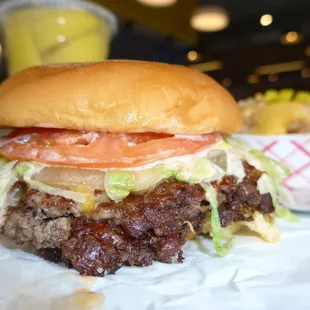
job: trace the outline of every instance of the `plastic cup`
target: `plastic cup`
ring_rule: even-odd
[[[4,47],[4,51],[6,58],[8,74],[10,75],[28,67],[56,63],[81,62],[91,62],[102,61],[108,58],[111,38],[117,31],[117,24],[115,16],[111,12],[104,8],[91,2],[79,0],[9,0],[0,5],[0,20],[2,31]]]

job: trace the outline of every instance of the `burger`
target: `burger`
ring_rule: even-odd
[[[284,204],[292,201],[290,195],[280,184],[282,179],[288,172],[286,168],[229,134],[240,131],[242,121],[237,104],[228,92],[208,76],[185,67],[165,64],[131,61],[108,61],[102,63],[57,65],[29,68],[7,79],[0,87],[0,127],[14,129],[11,133],[0,139],[0,232],[19,245],[30,244],[37,254],[50,261],[61,262],[76,269],[83,275],[100,276],[113,273],[123,266],[149,266],[154,261],[169,263],[183,261],[182,247],[187,240],[201,234],[211,239],[215,250],[221,257],[229,252],[236,232],[247,228],[268,242],[276,242],[280,235],[274,220],[275,215],[295,219]]]

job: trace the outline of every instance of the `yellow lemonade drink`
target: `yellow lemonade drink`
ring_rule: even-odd
[[[111,38],[116,29],[116,21],[112,13],[97,5],[83,1],[74,0],[64,1],[10,1],[5,13],[2,12],[2,23],[4,39],[4,46],[7,59],[8,69],[9,74],[15,73],[25,68],[32,66],[54,63],[103,61],[108,58]]]

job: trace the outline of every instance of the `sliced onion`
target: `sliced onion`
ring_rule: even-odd
[[[16,182],[7,193],[7,204],[10,206],[17,206],[20,201],[22,197],[23,197],[27,190],[27,185],[23,182]]]
[[[107,200],[104,183],[105,177],[105,173],[99,170],[89,169],[84,169],[61,167],[47,167],[42,170],[37,174],[32,177],[33,180],[38,181],[51,186],[64,189],[75,190],[76,188],[80,188],[80,185],[84,186],[91,191],[98,190],[102,190],[104,198],[103,201]],[[135,183],[134,192],[138,192],[147,190],[158,183],[163,177],[163,176],[160,170],[156,168],[144,170],[138,171],[133,171]]]
[[[216,149],[213,149],[208,152],[208,159],[212,162],[217,165],[225,171],[226,171],[227,167],[227,156],[225,151]]]
[[[107,194],[102,194],[95,196],[95,200],[94,198],[95,204],[98,204],[102,202],[107,202],[111,201],[111,200]]]
[[[163,177],[162,173],[159,169],[155,168],[144,170],[138,171],[134,171],[135,179],[135,186],[134,191],[137,192],[146,190],[157,184]]]
[[[39,174],[33,176],[33,180],[39,181],[46,184],[54,187],[58,187],[68,189],[72,189],[81,185],[87,187],[90,191],[99,190],[104,190],[104,179],[105,173],[99,170],[88,169],[84,169],[61,167],[48,167],[41,170]]]

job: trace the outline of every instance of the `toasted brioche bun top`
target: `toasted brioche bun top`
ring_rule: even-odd
[[[185,67],[165,64],[133,61],[108,61],[101,63],[57,65],[29,68],[7,79],[0,87],[0,127],[39,127],[60,128],[118,133],[123,132],[159,132],[175,134],[202,134],[216,131],[225,132],[238,132],[243,124],[237,105],[232,97],[222,86],[206,75]]]

